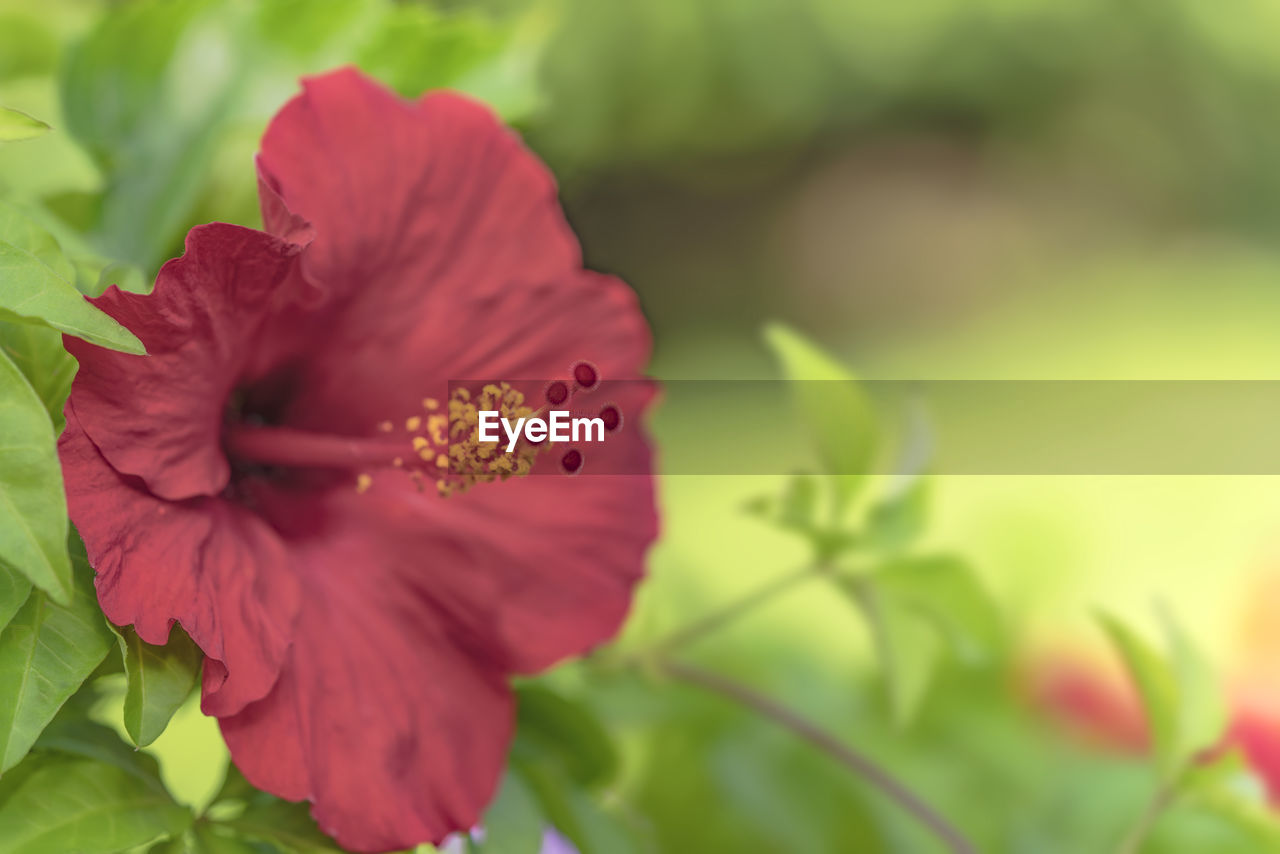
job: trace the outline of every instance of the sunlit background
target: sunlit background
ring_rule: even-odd
[[[772,321],[796,328],[864,378],[1280,379],[1280,4],[1269,0],[929,0],[915,3],[836,0],[517,0],[472,3],[222,2],[151,4],[0,0],[0,103],[50,122],[54,134],[0,150],[0,186],[72,246],[139,267],[148,281],[194,222],[258,223],[251,159],[266,120],[295,90],[297,76],[353,61],[407,95],[448,85],[489,101],[552,167],[590,266],[622,275],[639,293],[656,335],[653,374],[668,379],[775,378],[781,374],[760,333]],[[1159,602],[1211,656],[1227,697],[1264,705],[1280,671],[1268,606],[1280,600],[1280,479],[1273,477],[939,477],[921,549],[963,556],[995,598],[1009,634],[1007,661],[978,675],[943,661],[915,717],[899,728],[888,719],[866,622],[834,586],[818,581],[787,591],[683,652],[778,699],[885,761],[972,835],[983,851],[1072,853],[1113,850],[1150,795],[1142,759],[1065,733],[1034,699],[1035,672],[1066,659],[1107,685],[1121,671],[1095,616],[1116,613],[1154,637]],[[929,851],[927,838],[845,770],[786,731],[689,687],[569,666],[552,681],[596,706],[622,747],[621,775],[602,796],[641,826],[660,851]],[[665,529],[621,647],[632,650],[804,564],[806,543],[743,510],[752,497],[779,489],[783,478],[667,475],[660,484]],[[155,747],[174,790],[196,802],[216,788],[225,754],[212,723],[189,706]],[[728,407],[662,409],[653,421],[660,452],[731,424],[762,454],[805,439],[794,415],[740,421]],[[1236,851],[1202,821],[1169,817],[1144,851]]]

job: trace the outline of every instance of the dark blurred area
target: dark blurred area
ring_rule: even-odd
[[[530,123],[529,138],[562,177],[569,210],[595,265],[621,272],[638,286],[659,331],[671,339],[696,331],[752,337],[765,317],[785,318],[855,350],[872,348],[884,336],[936,331],[968,323],[1015,294],[1060,286],[1065,275],[1122,252],[1154,255],[1217,241],[1274,242],[1280,202],[1278,97],[1280,68],[1267,35],[1280,14],[1274,3],[1248,3],[1229,12],[1190,2],[933,2],[921,4],[699,0],[616,5],[570,0],[542,61],[546,106]]]

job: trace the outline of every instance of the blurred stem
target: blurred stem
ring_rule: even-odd
[[[729,604],[700,618],[660,640],[647,649],[627,658],[634,660],[658,656],[679,649],[716,631],[778,595],[809,580],[825,575],[831,571],[831,566],[825,562],[805,567],[771,581]]]
[[[664,657],[657,662],[663,672],[672,677],[720,695],[769,719],[798,735],[850,769],[863,780],[878,790],[921,823],[953,854],[976,854],[976,849],[954,826],[885,769],[868,757],[856,751],[834,735],[769,697],[724,676]]]
[[[1118,854],[1139,854],[1145,841],[1156,822],[1173,801],[1175,794],[1175,786],[1162,786],[1150,800],[1135,824],[1130,830],[1118,850]]]

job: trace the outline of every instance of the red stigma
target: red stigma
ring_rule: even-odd
[[[580,451],[576,449],[569,449],[561,458],[560,463],[561,467],[565,474],[573,475],[580,471],[584,463],[584,458]]]
[[[622,414],[618,407],[612,404],[608,404],[599,411],[598,416],[603,422],[606,432],[613,432],[620,428],[622,421]]]
[[[589,391],[595,388],[599,381],[599,374],[594,365],[586,361],[578,361],[572,368],[572,376],[577,386],[583,390]]]
[[[565,403],[570,397],[570,390],[568,385],[563,381],[557,380],[548,384],[545,391],[545,398],[550,405],[555,406],[559,406]]]

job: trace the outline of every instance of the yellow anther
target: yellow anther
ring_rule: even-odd
[[[416,432],[421,427],[422,421],[421,417],[417,416],[412,416],[407,418],[405,424],[405,429],[410,432]]]
[[[394,424],[390,421],[384,421],[379,423],[378,428],[381,432],[391,432],[394,428]]]
[[[428,397],[423,399],[422,404],[425,409],[430,410],[434,410],[439,407],[439,403],[436,399]]]
[[[442,480],[447,488],[437,488],[442,496],[464,491],[477,483],[487,483],[529,473],[539,450],[538,446],[521,443],[510,453],[504,452],[504,443],[479,442],[479,411],[495,411],[512,422],[533,415],[533,409],[526,405],[523,394],[506,383],[485,385],[473,399],[466,389],[454,389],[447,403],[447,417],[444,413],[428,416],[425,426],[435,448],[441,449],[447,444],[447,451],[438,455],[435,460],[437,468],[449,474]]]
[[[368,491],[372,484],[372,477],[368,474],[362,473],[357,476],[356,485],[356,491],[358,494],[362,494]]]
[[[438,446],[442,446],[448,444],[449,440],[447,432],[449,425],[449,418],[442,413],[429,416],[427,420],[427,429],[433,442]]]

